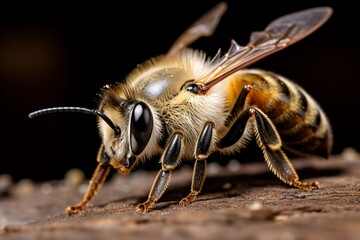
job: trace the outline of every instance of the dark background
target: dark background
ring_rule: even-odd
[[[97,164],[95,159],[100,140],[97,131],[95,117],[78,114],[52,114],[34,119],[28,119],[28,113],[43,108],[57,106],[77,106],[96,108],[96,96],[101,86],[123,79],[134,67],[149,58],[166,52],[177,37],[199,17],[219,1],[169,1],[165,3],[151,1],[143,3],[119,1],[115,3],[89,3],[78,5],[61,3],[48,5],[31,3],[24,5],[2,6],[0,16],[0,54],[1,140],[0,173],[9,173],[16,179],[29,178],[36,180],[61,179],[69,168],[82,168],[88,178]],[[334,13],[330,20],[317,31],[300,42],[286,49],[256,63],[251,66],[278,72],[302,85],[323,107],[333,126],[335,141],[333,153],[337,154],[347,147],[352,147],[360,151],[360,129],[358,121],[359,97],[359,40],[354,36],[359,27],[356,23],[358,16],[356,8],[343,1],[273,1],[261,3],[257,1],[227,1],[229,7],[212,38],[202,38],[191,46],[200,49],[213,56],[220,47],[224,50],[228,48],[232,37],[240,44],[245,45],[252,31],[261,30],[272,20],[285,14],[307,8],[325,5],[333,7]]]

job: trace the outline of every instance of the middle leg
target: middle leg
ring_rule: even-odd
[[[214,124],[208,121],[204,126],[196,145],[195,150],[195,163],[193,173],[191,186],[191,190],[189,194],[178,203],[182,206],[186,206],[195,201],[197,195],[201,192],[206,176],[206,172],[207,162],[206,160],[210,154],[214,145]]]
[[[154,181],[146,202],[140,203],[137,207],[137,211],[142,213],[146,213],[150,208],[152,208],[156,201],[158,201],[165,191],[170,181],[172,171],[176,166],[180,164],[182,154],[183,150],[183,133],[177,132],[171,136],[170,140],[166,146],[165,150],[161,158],[162,168],[158,173]]]

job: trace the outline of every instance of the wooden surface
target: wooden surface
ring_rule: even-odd
[[[225,167],[212,163],[208,165],[208,174],[203,191],[197,201],[185,208],[178,205],[178,201],[189,192],[192,170],[186,165],[176,170],[169,187],[157,205],[147,215],[135,212],[135,206],[146,199],[156,172],[139,170],[127,176],[111,175],[90,206],[81,214],[69,217],[65,213],[66,206],[75,204],[81,199],[87,183],[77,187],[64,181],[56,181],[36,184],[25,180],[15,184],[5,175],[0,176],[0,239],[179,239],[268,239],[287,240],[310,239],[360,239],[360,158],[358,154],[350,150],[326,160],[320,159],[296,159],[292,161],[301,179],[309,182],[318,181],[321,186],[320,190],[308,192],[290,187],[279,181],[268,169],[264,162],[241,164],[233,160]]]

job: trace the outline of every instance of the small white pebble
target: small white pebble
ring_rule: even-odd
[[[227,165],[227,167],[229,170],[229,171],[233,172],[237,172],[241,167],[241,165],[239,161],[235,159],[233,159],[229,161]]]
[[[0,175],[0,194],[9,190],[9,189],[13,183],[12,177],[8,174],[4,174]]]
[[[35,185],[33,181],[29,179],[22,179],[16,184],[15,188],[14,193],[16,196],[23,197],[31,195],[35,190]]]
[[[345,160],[350,161],[355,161],[359,159],[359,154],[354,148],[348,147],[349,148],[345,148],[341,154]]]
[[[277,215],[276,217],[275,215],[275,220],[278,221],[282,222],[288,220],[289,218],[289,216],[287,215]]]
[[[261,202],[257,201],[254,202],[250,205],[247,207],[251,210],[259,210],[263,207],[262,206]]]
[[[79,186],[83,183],[85,179],[85,175],[82,170],[75,168],[68,170],[65,175],[65,182],[69,185],[74,187],[78,187]]]
[[[213,174],[217,174],[217,173],[221,172],[221,167],[218,163],[214,162],[212,162],[208,164],[208,168],[207,171],[209,175]]]

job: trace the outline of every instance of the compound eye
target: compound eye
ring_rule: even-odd
[[[131,114],[130,123],[130,149],[134,155],[139,155],[145,148],[151,136],[153,128],[153,119],[151,111],[147,104],[143,102],[138,102],[134,107]]]

